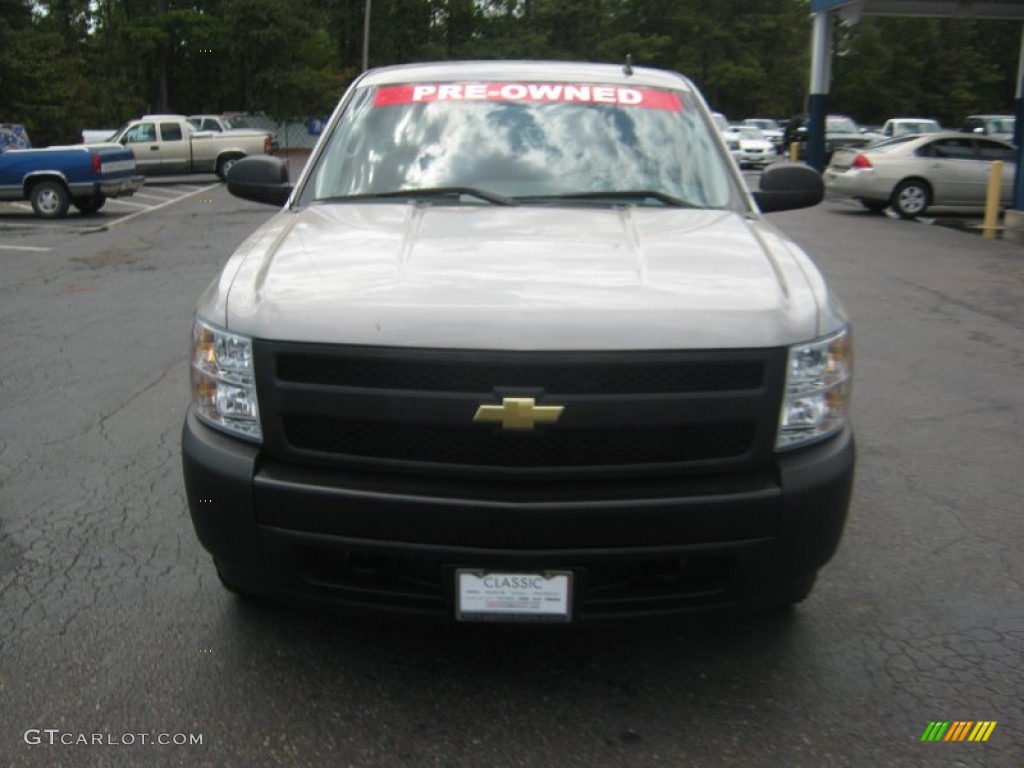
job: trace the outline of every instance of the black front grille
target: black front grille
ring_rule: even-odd
[[[277,359],[277,374],[280,380],[297,383],[363,388],[447,392],[490,393],[496,388],[541,387],[549,394],[621,394],[728,391],[757,389],[763,384],[764,366],[761,361],[705,362],[699,364],[648,362],[626,353],[618,361],[574,362],[561,355],[526,363],[500,359],[475,360],[470,356],[452,356],[444,362],[415,358],[398,360],[355,356],[343,358],[308,354],[282,354]]]
[[[750,448],[755,426],[751,423],[706,424],[639,428],[546,429],[542,432],[512,433],[479,426],[416,425],[361,422],[305,415],[288,414],[282,418],[287,443],[297,449],[364,458],[478,466],[517,467],[583,467],[607,465],[621,466],[729,458],[744,454]]]
[[[746,472],[763,469],[770,461],[785,372],[785,349],[754,350],[579,352],[510,352],[387,348],[257,341],[254,348],[266,456],[288,464],[386,470],[391,475],[402,472],[481,478],[551,476],[561,469],[574,469],[573,477],[679,476],[678,472]],[[539,406],[563,406],[561,419],[525,431],[505,430],[495,423],[474,423],[474,415],[481,405],[499,405],[509,397],[534,398]]]

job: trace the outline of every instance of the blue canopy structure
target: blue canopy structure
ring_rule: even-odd
[[[836,17],[851,24],[864,15],[1005,20],[1024,23],[1024,0],[811,0],[811,14],[813,19],[812,54],[808,108],[808,129],[807,163],[820,171],[825,164],[825,121],[828,110],[828,97],[831,77],[832,27]],[[1022,125],[1024,121],[1024,35],[1022,35],[1020,63],[1018,67],[1015,98],[1017,159],[1017,168],[1024,166],[1024,144],[1021,140]],[[1024,208],[1024,173],[1017,173],[1013,207],[1018,210]]]

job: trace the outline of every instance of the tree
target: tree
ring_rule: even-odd
[[[36,143],[75,141],[82,127],[111,127],[146,112],[264,111],[276,117],[296,118],[327,113],[361,68],[365,0],[0,0],[0,119],[26,123]],[[714,107],[734,117],[784,115],[802,111],[808,86],[811,25],[808,0],[373,0],[370,66],[429,60],[490,58],[575,59],[621,63],[631,54],[635,64],[677,70],[693,78]],[[831,106],[866,122],[899,114],[933,116],[953,126],[968,112],[1008,110],[1013,102],[1020,26],[1009,22],[864,17],[856,26],[837,25]]]

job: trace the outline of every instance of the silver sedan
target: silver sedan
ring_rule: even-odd
[[[739,126],[734,129],[738,148],[732,152],[741,168],[750,167],[763,167],[775,161],[777,154],[775,146],[759,129],[743,126]]]
[[[889,206],[902,218],[913,218],[923,214],[931,206],[984,206],[993,160],[1003,161],[1001,188],[1001,205],[1009,205],[1012,200],[1017,153],[1013,146],[1002,141],[966,134],[942,133],[897,138],[863,149],[837,149],[823,177],[829,194],[855,198],[871,211],[880,211]]]

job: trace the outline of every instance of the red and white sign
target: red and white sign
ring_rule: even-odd
[[[376,93],[374,107],[382,107],[420,103],[485,101],[602,104],[625,106],[680,112],[682,107],[679,96],[676,92],[647,88],[626,87],[607,85],[551,83],[509,83],[488,82],[484,83],[456,83],[422,84],[379,87]]]

